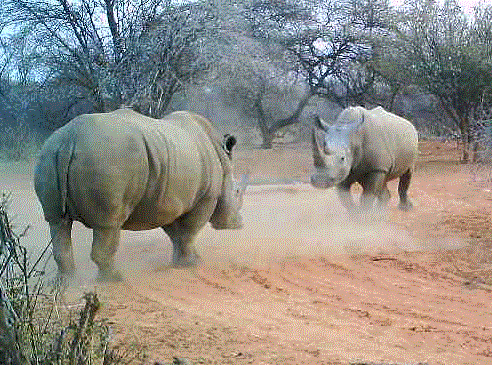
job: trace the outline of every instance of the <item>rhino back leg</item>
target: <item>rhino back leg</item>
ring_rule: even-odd
[[[173,265],[178,266],[189,266],[197,264],[199,260],[199,256],[194,247],[193,242],[198,233],[206,224],[210,219],[217,203],[217,199],[209,199],[205,198],[192,210],[186,214],[180,217],[170,224],[162,227],[163,229],[170,238],[173,245],[173,258],[172,256]]]
[[[73,278],[75,274],[75,266],[71,238],[72,220],[62,219],[57,223],[49,223],[50,228],[50,232],[53,250],[53,255],[58,267],[58,273],[59,279],[68,278]]]
[[[99,269],[98,280],[103,281],[122,281],[122,276],[115,266],[114,257],[118,247],[120,238],[120,228],[116,227],[104,228],[98,227],[93,229],[93,239],[91,255],[91,259],[95,262]]]
[[[410,168],[407,172],[402,175],[401,176],[399,180],[398,190],[399,196],[400,201],[398,207],[401,210],[405,211],[409,211],[413,206],[412,202],[408,199],[408,195],[407,194],[411,180],[412,175],[412,171]]]

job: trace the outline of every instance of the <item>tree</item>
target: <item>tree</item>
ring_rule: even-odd
[[[249,109],[256,118],[264,140],[264,147],[271,147],[271,140],[278,129],[296,122],[312,96],[316,95],[337,103],[342,107],[352,104],[364,104],[364,99],[373,84],[374,74],[369,66],[372,56],[371,45],[366,33],[380,24],[376,4],[387,4],[383,1],[371,1],[367,2],[353,1],[317,1],[297,2],[288,0],[276,1],[253,0],[244,3],[239,13],[243,20],[240,36],[236,36],[237,48],[243,52],[234,52],[227,62],[232,61],[227,73],[233,81],[236,96],[243,95],[246,101],[243,107]],[[276,98],[284,113],[280,113],[267,102],[272,96]],[[284,97],[288,94],[299,94],[299,90],[304,90],[301,94],[289,101]],[[247,55],[248,45],[255,45],[251,53]],[[281,103],[285,102],[292,104],[287,107]],[[369,9],[373,12],[368,15],[364,15]]]
[[[469,22],[455,0],[445,0],[442,6],[435,0],[410,0],[393,25],[394,30],[393,51],[380,49],[385,59],[379,66],[379,72],[394,84],[400,84],[403,80],[407,80],[407,85],[412,83],[437,97],[443,108],[460,129],[463,142],[463,152],[462,159],[465,163],[469,159],[470,129],[474,111],[484,99],[490,97],[490,85],[492,85],[492,69],[490,61],[490,49],[491,39],[487,30],[490,26],[490,18],[485,10],[480,18],[476,18],[474,23]],[[403,67],[388,70],[387,65],[395,65],[398,59],[402,60]]]
[[[40,65],[30,76],[38,82],[55,79],[83,91],[83,97],[91,101],[96,111],[108,111],[124,103],[132,106],[148,115],[158,117],[165,111],[173,94],[198,74],[207,70],[217,53],[206,51],[208,42],[203,39],[214,32],[214,15],[213,8],[202,3],[182,3],[175,5],[172,1],[154,0],[82,0],[78,1],[60,0],[41,2],[34,0],[7,0],[3,5],[5,26],[14,34],[29,44],[29,53]],[[16,58],[14,62],[20,62],[21,58]]]
[[[297,63],[297,69],[309,86],[310,94],[321,96],[344,107],[350,104],[364,105],[364,96],[369,92],[374,80],[374,74],[371,64],[373,49],[370,35],[387,26],[385,22],[388,3],[384,0],[376,0],[362,1],[358,0],[332,1],[308,1],[301,5],[296,2],[256,2],[251,8],[249,17],[255,37],[265,40],[274,40],[286,48],[290,56],[291,61]]]
[[[263,140],[262,148],[271,148],[273,139],[279,129],[296,122],[309,99],[310,95],[302,87],[303,83],[292,69],[292,65],[278,58],[272,50],[253,39],[245,37],[237,37],[236,42],[237,48],[235,52],[224,57],[220,70],[223,79],[220,83],[221,89],[225,97],[225,102],[229,105],[239,109],[246,117],[256,119]]]

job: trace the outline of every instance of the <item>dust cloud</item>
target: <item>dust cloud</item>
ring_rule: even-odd
[[[196,248],[205,263],[239,263],[261,265],[280,260],[304,255],[384,253],[419,250],[419,246],[406,231],[388,222],[384,211],[379,217],[360,220],[351,219],[340,204],[333,189],[317,191],[307,184],[297,184],[249,186],[246,192],[242,212],[244,227],[240,230],[215,230],[208,225],[199,234],[195,243]],[[161,229],[140,232],[122,231],[120,246],[115,257],[123,275],[133,276],[147,270],[161,270],[169,267],[172,249],[170,241]],[[35,195],[31,178],[17,176],[2,179],[3,190],[12,192],[11,207],[9,211],[13,217],[13,223],[20,228],[30,226],[23,243],[31,249],[33,257],[44,249],[49,241],[49,227],[43,218],[41,206]],[[96,276],[97,268],[90,258],[92,231],[75,221],[72,233],[73,246],[78,275],[82,282],[91,283]],[[56,268],[52,258],[47,270],[54,275]]]
[[[245,227],[240,230],[216,231],[207,226],[199,235],[196,242],[197,249],[205,261],[264,264],[281,259],[299,256],[325,254],[365,254],[388,253],[419,250],[407,232],[387,221],[385,212],[371,216],[360,217],[356,219],[351,218],[338,201],[334,189],[324,190],[316,190],[308,185],[300,184],[254,186],[248,187],[242,212]]]

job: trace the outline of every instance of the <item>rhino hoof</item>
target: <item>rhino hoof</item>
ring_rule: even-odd
[[[194,255],[189,255],[186,257],[182,257],[173,263],[174,268],[175,267],[190,267],[195,266],[199,264],[201,260],[200,256],[197,254],[192,254]]]
[[[411,202],[407,202],[405,203],[401,203],[398,205],[398,209],[406,212],[410,211],[413,207],[413,204]]]
[[[103,271],[100,270],[96,280],[100,282],[118,282],[123,281],[123,277],[121,273],[117,270],[109,272]]]

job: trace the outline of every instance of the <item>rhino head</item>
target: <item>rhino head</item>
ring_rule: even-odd
[[[214,229],[240,229],[243,225],[241,216],[239,212],[243,204],[243,196],[247,186],[249,175],[243,175],[240,183],[235,180],[233,176],[231,164],[232,154],[232,149],[236,143],[236,137],[226,134],[222,144],[222,148],[227,158],[222,162],[228,165],[223,167],[225,172],[221,195],[218,199],[216,207],[210,221],[211,224]]]
[[[347,124],[327,125],[321,118],[317,117],[317,128],[314,128],[312,132],[313,156],[314,164],[316,171],[311,177],[311,183],[314,187],[323,189],[332,187],[340,183],[348,177],[354,160],[353,150],[351,142],[351,133],[353,125]]]

